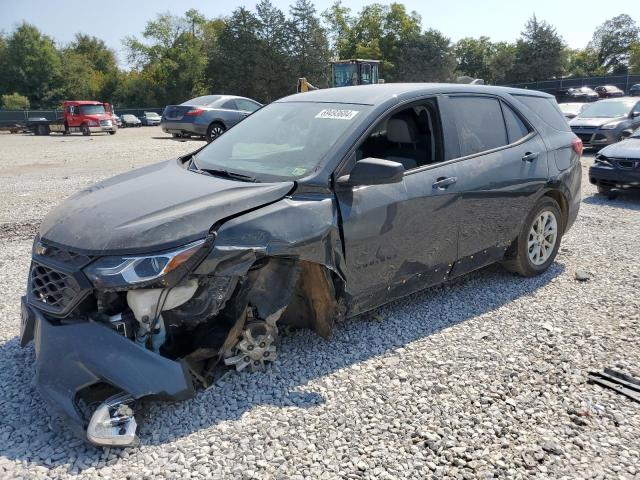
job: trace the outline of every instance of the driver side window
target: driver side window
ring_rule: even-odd
[[[356,161],[365,158],[375,158],[388,160],[401,163],[406,171],[443,161],[440,121],[435,100],[427,100],[395,112],[389,116],[380,120],[371,132],[360,145],[356,151]]]

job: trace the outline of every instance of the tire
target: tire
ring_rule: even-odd
[[[69,129],[69,127],[67,123],[66,124],[65,122],[64,127],[63,135],[70,135],[71,133]]]
[[[115,131],[111,131],[107,132],[110,134],[108,135],[114,135],[118,132],[114,130]]]
[[[224,125],[218,122],[214,122],[209,125],[208,129],[205,137],[207,142],[210,143],[226,131]]]
[[[599,194],[605,196],[610,199],[615,199],[617,196],[617,194],[613,192],[611,188],[602,186],[603,185],[598,185],[597,188]]]
[[[182,138],[182,134],[178,133],[173,133],[172,136],[174,138]]]
[[[564,228],[563,220],[560,208],[557,202],[549,197],[543,197],[536,204],[527,217],[521,231],[516,240],[515,248],[511,252],[511,257],[506,259],[502,263],[506,269],[525,277],[530,277],[539,275],[546,271],[554,261],[559,249]],[[542,235],[535,236],[540,226]]]
[[[86,124],[83,124],[81,128],[81,129],[83,136],[90,136],[91,134],[91,132],[89,128]]]

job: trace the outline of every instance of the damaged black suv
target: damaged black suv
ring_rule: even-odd
[[[103,181],[69,198],[46,217],[34,242],[26,296],[22,300],[21,345],[34,341],[37,356],[36,383],[44,399],[84,431],[91,443],[126,446],[135,441],[136,424],[131,403],[139,398],[184,399],[213,382],[224,368],[258,369],[276,358],[278,334],[285,326],[311,328],[327,339],[336,321],[498,261],[525,277],[543,273],[554,260],[562,236],[576,219],[580,200],[580,140],[572,133],[552,97],[539,92],[484,86],[433,84],[388,84],[321,90],[288,97],[264,107],[207,146],[187,156],[141,168]]]

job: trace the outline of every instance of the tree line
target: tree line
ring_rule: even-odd
[[[137,106],[160,106],[177,103],[202,94],[221,93],[243,95],[265,103],[295,92],[296,78],[305,77],[314,85],[325,88],[330,82],[330,61],[335,59],[364,58],[380,60],[380,76],[388,82],[407,81],[452,81],[461,76],[480,78],[491,84],[515,83],[571,76],[640,73],[640,28],[629,15],[623,14],[606,21],[596,29],[590,42],[582,49],[571,49],[552,25],[534,16],[527,21],[519,38],[512,42],[494,42],[488,37],[464,38],[454,43],[444,33],[432,28],[423,28],[421,16],[399,3],[367,5],[355,13],[339,0],[324,12],[318,12],[311,0],[296,0],[285,13],[267,0],[260,0],[253,10],[239,7],[226,17],[209,19],[193,8],[182,15],[160,14],[148,22],[140,37],[131,36],[123,39],[129,68],[119,68],[115,53],[101,39],[79,32],[71,43],[61,45],[32,25],[24,22],[8,34],[0,34],[0,92],[3,108],[49,108],[57,106],[64,99],[98,99],[111,102],[118,107]]]

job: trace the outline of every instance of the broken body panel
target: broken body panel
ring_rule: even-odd
[[[523,176],[502,174],[502,183],[494,180],[509,158],[505,149],[486,158],[487,174],[476,170],[464,188],[439,189],[431,186],[446,171],[465,185],[466,165],[460,157],[455,120],[447,113],[446,100],[440,98],[443,86],[384,85],[338,89],[327,101],[353,105],[368,104],[372,108],[345,117],[357,119],[306,177],[263,182],[226,178],[194,168],[193,156],[149,166],[101,182],[68,199],[45,218],[35,242],[27,295],[23,300],[22,345],[34,340],[37,357],[36,383],[46,400],[84,429],[97,423],[103,432],[136,430],[127,403],[143,397],[182,399],[193,395],[196,385],[210,386],[225,365],[255,370],[275,358],[278,330],[284,326],[310,328],[329,339],[334,322],[504,258],[528,208],[550,191],[566,200],[565,231],[577,216],[581,172],[577,154],[546,139],[545,126],[538,123],[516,152],[534,145],[544,157]],[[443,155],[439,163],[408,171],[398,183],[355,187],[337,185],[336,178],[349,172],[358,140],[369,134],[377,121],[424,96],[440,106]],[[481,225],[466,229],[482,209],[490,211],[500,234],[485,235],[474,252],[469,232],[482,231]],[[97,385],[111,387],[91,421],[80,406],[90,401]],[[450,84],[451,93],[478,92],[507,98],[511,90]],[[214,146],[237,128],[248,128],[270,109],[266,106],[207,147]],[[313,92],[279,102],[325,102],[322,92]],[[102,437],[91,429],[89,439],[102,444]],[[323,112],[325,121],[347,121]],[[131,435],[123,433],[122,445],[131,444]]]

